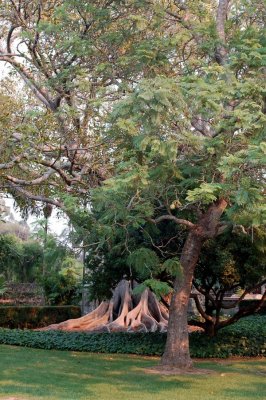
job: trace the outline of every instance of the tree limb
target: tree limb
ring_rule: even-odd
[[[38,185],[43,182],[47,180],[52,174],[56,173],[56,171],[52,170],[48,171],[46,173],[39,177],[31,180],[29,181],[24,179],[20,179],[7,175],[6,178],[7,180],[14,183],[15,184],[17,184],[25,186],[29,186]]]
[[[3,169],[9,169],[13,167],[13,166],[21,161],[21,159],[25,157],[25,155],[21,155],[14,158],[14,159],[6,163],[1,163],[0,166],[0,170]]]
[[[156,224],[164,220],[171,220],[179,224],[186,226],[190,229],[196,227],[194,226],[196,225],[189,221],[184,219],[180,219],[172,215],[163,215],[155,219],[148,218],[150,219],[147,220],[155,224]]]
[[[263,305],[265,304],[266,300],[266,289],[262,297],[258,302],[258,303],[252,306],[252,305],[246,308],[241,309],[229,319],[224,321],[221,321],[218,326],[218,329],[220,329],[224,327],[234,323],[238,321],[240,318],[245,317],[251,315],[260,310]]]
[[[57,108],[55,103],[49,96],[46,90],[42,88],[41,89],[37,83],[36,83],[34,78],[32,74],[23,65],[17,61],[13,58],[13,57],[5,55],[1,50],[0,55],[0,61],[4,61],[7,62],[14,67],[14,68],[19,74],[22,78],[26,84],[32,91],[38,100],[40,101],[48,108],[52,111],[56,111]]]
[[[212,317],[205,312],[200,302],[197,294],[196,293],[192,293],[190,296],[190,298],[194,299],[197,309],[201,315],[205,320],[212,321]]]
[[[25,198],[54,205],[59,208],[63,210],[65,209],[65,207],[63,203],[59,201],[40,195],[35,195],[30,192],[11,182],[10,183],[10,187],[16,191],[17,193],[21,195]]]
[[[224,65],[226,60],[227,54],[226,46],[225,27],[225,23],[227,16],[228,12],[229,2],[231,0],[219,0],[219,1],[216,18],[216,29],[218,37],[220,42],[216,49],[216,60],[220,65]]]

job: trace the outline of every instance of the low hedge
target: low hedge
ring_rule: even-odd
[[[233,325],[226,327],[219,331],[216,337],[210,338],[203,334],[198,332],[193,332],[193,338],[191,341],[191,352],[194,357],[198,357],[209,358],[213,357],[226,358],[232,356],[241,356],[245,357],[256,356],[266,356],[266,316],[262,315],[258,315],[254,316],[248,317],[242,319]]]
[[[3,344],[15,345],[45,349],[50,349],[107,353],[118,353],[144,355],[161,355],[165,346],[166,334],[158,333],[92,333],[49,331],[10,330],[6,329],[0,329],[0,343]],[[190,335],[190,347],[192,357],[201,357],[208,358],[215,357],[224,358],[235,355],[242,356],[259,356],[266,355],[266,319],[263,315],[250,318],[247,318],[230,327],[224,329],[214,338],[210,338],[199,332],[195,332]]]
[[[43,327],[52,324],[61,322],[65,320],[73,318],[77,318],[81,316],[80,308],[76,306],[5,306],[0,308],[0,327],[4,328],[17,329],[33,329]]]

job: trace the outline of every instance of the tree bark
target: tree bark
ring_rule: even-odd
[[[214,320],[210,321],[211,320],[206,320],[204,326],[204,330],[205,334],[209,336],[209,337],[213,337],[215,336],[217,332],[215,324],[215,321]]]
[[[180,262],[183,268],[183,276],[175,279],[169,312],[168,332],[165,350],[160,363],[164,366],[170,366],[185,369],[192,367],[192,361],[190,357],[188,332],[187,325],[187,313],[194,270],[198,260],[203,242],[202,238],[198,236],[192,231],[189,234],[183,249]]]
[[[173,367],[181,369],[188,369],[192,367],[192,362],[189,350],[189,341],[187,325],[187,313],[195,267],[196,267],[203,243],[208,239],[218,235],[220,218],[224,211],[227,205],[226,199],[221,199],[211,205],[195,226],[190,230],[181,254],[180,262],[182,267],[182,277],[177,276],[174,283],[174,290],[172,295],[169,313],[169,317],[166,346],[161,361],[162,367]]]

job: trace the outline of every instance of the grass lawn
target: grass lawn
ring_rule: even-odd
[[[266,360],[244,361],[233,361],[222,363],[215,361],[207,361],[196,363],[197,367],[211,369],[215,372],[210,375],[162,376],[145,373],[144,369],[157,364],[159,359],[123,355],[95,354],[48,350],[39,350],[35,349],[0,345],[0,366],[1,370],[0,387],[0,399],[17,400],[92,400],[126,400],[130,399],[147,400],[163,400],[167,399],[176,400],[245,400],[250,399],[266,400]]]

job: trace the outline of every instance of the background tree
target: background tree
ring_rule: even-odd
[[[0,276],[0,295],[4,294],[7,288],[6,289],[6,284],[5,280],[3,276]]]
[[[22,248],[21,241],[13,235],[0,235],[0,267],[1,273],[4,277],[7,282],[15,281],[17,278],[17,273],[19,269],[19,273],[20,272],[22,253]]]
[[[196,269],[193,283],[195,287],[204,299],[204,303],[200,303],[198,294],[192,295],[195,300],[197,308],[204,322],[195,320],[189,322],[203,328],[208,335],[213,336],[222,328],[236,322],[241,318],[252,314],[260,310],[265,302],[266,294],[265,289],[260,299],[244,307],[240,307],[237,311],[232,309],[239,307],[240,303],[245,300],[246,296],[256,290],[261,288],[266,282],[265,235],[264,228],[260,229],[256,229],[249,233],[228,233],[220,237],[215,241],[209,241],[205,243]],[[239,293],[239,297],[228,302],[225,298],[229,293]],[[228,317],[223,316],[229,313]]]
[[[0,234],[0,266],[1,274],[4,276],[6,281],[11,282],[35,282],[39,277],[42,264],[43,254],[43,249],[40,243],[33,240],[23,241],[14,235],[10,234]]]
[[[113,103],[135,85],[135,78],[139,79],[143,74],[143,66],[147,57],[152,64],[148,69],[156,65],[156,60],[152,60],[142,43],[143,38],[151,35],[156,24],[151,17],[149,23],[143,16],[147,1],[133,2],[109,1],[101,0],[94,2],[66,0],[49,3],[38,0],[31,2],[12,1],[6,0],[1,3],[0,9],[2,46],[0,50],[0,61],[7,63],[10,67],[23,81],[23,97],[15,100],[11,81],[6,82],[3,99],[6,109],[4,113],[4,129],[10,134],[5,136],[5,149],[0,167],[3,185],[7,189],[35,201],[39,199],[63,208],[62,193],[77,193],[83,197],[82,204],[88,195],[88,189],[100,183],[109,173],[112,163],[107,165],[110,160],[110,143],[103,134],[106,127],[106,117]],[[16,114],[12,112],[14,104],[18,105]],[[152,7],[150,17],[154,14]]]
[[[57,305],[76,303],[78,301],[79,295],[78,291],[81,283],[83,266],[81,261],[78,258],[78,256],[70,246],[69,243],[66,243],[50,233],[46,231],[47,221],[45,220],[38,220],[33,236],[38,239],[38,243],[41,247],[42,251],[38,275],[36,275],[37,280],[43,288],[47,305],[48,304]]]
[[[42,246],[38,241],[34,240],[29,240],[22,243],[22,257],[16,268],[17,274],[18,275],[17,279],[21,282],[34,282],[38,281],[41,272],[43,255],[43,250]]]

